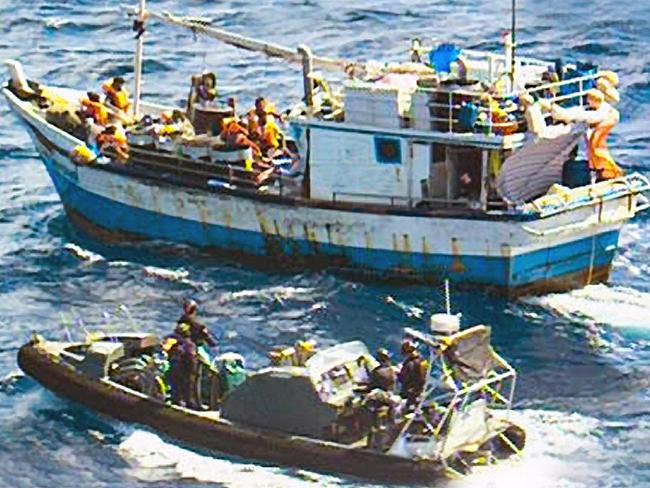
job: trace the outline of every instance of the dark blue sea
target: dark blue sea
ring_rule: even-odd
[[[15,350],[35,331],[52,337],[84,337],[84,331],[147,328],[163,333],[171,328],[183,297],[193,296],[201,303],[204,317],[221,340],[224,349],[244,352],[252,366],[262,365],[269,347],[305,337],[316,338],[321,345],[361,338],[373,348],[382,345],[397,349],[403,326],[425,326],[418,316],[441,311],[443,300],[441,289],[356,282],[324,273],[284,274],[253,269],[185,248],[153,244],[113,247],[82,235],[69,224],[58,197],[26,134],[4,103],[0,103],[0,378],[0,487],[135,487],[198,486],[257,487],[364,486],[358,480],[259,465],[192,452],[143,429],[101,417],[57,397],[18,373]],[[451,487],[650,487],[650,215],[644,215],[625,227],[610,283],[572,292],[509,302],[475,292],[452,290],[453,310],[462,312],[465,326],[480,322],[492,325],[496,347],[520,372],[515,415],[528,428],[529,444],[521,460],[481,470],[463,481],[439,483]],[[286,45],[309,44],[316,53],[353,59],[405,59],[411,37],[426,37],[474,48],[495,48],[510,21],[510,1],[263,0],[185,1],[149,1],[151,8],[214,18],[216,25]],[[624,167],[650,175],[650,3],[646,1],[586,0],[519,0],[519,52],[548,59],[583,60],[616,70],[621,75],[622,121],[614,136],[614,153]],[[130,22],[115,0],[0,0],[0,58],[20,58],[29,76],[56,85],[98,89],[104,79],[120,74],[130,77],[134,45]],[[186,95],[190,75],[208,69],[216,71],[220,90],[247,105],[256,95],[266,95],[280,106],[300,96],[301,80],[295,69],[167,26],[152,24],[146,40],[145,93],[151,100],[181,102]],[[177,280],[165,279],[152,267],[188,273]],[[84,261],[65,247],[71,243],[94,254]],[[398,305],[384,301],[390,295]]]

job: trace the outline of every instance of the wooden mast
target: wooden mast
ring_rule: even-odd
[[[142,75],[143,50],[144,46],[144,25],[146,13],[146,0],[140,0],[139,5],[138,18],[135,23],[141,23],[136,39],[137,39],[136,50],[134,64],[134,117],[138,117],[140,108]]]

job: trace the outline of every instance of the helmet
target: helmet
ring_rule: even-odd
[[[378,348],[375,354],[376,359],[381,362],[388,361],[390,360],[391,356],[388,350],[384,348]]]
[[[409,354],[413,352],[417,349],[415,343],[409,339],[405,339],[402,343],[401,348],[401,352],[404,354]]]
[[[183,310],[185,314],[192,314],[198,312],[198,305],[196,301],[192,299],[185,299],[183,303]]]
[[[316,341],[312,339],[313,340],[298,340],[295,345],[296,349],[302,352],[313,352],[316,346]]]

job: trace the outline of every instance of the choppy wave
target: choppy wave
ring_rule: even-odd
[[[520,457],[514,457],[499,464],[475,469],[471,475],[457,482],[452,482],[448,488],[519,488],[523,486],[527,488],[582,488],[599,485],[598,480],[603,478],[613,462],[609,456],[608,448],[600,441],[601,422],[594,418],[554,411],[534,410],[512,411],[512,419],[525,428],[527,435],[526,445]]]
[[[341,486],[335,477],[319,475],[311,472],[283,473],[281,469],[265,467],[202,455],[166,442],[157,435],[146,431],[135,430],[122,441],[117,450],[130,466],[129,475],[144,481],[160,481],[193,480],[209,483],[215,483],[232,488],[297,488],[331,486]]]
[[[650,293],[645,293],[628,287],[599,284],[566,293],[552,294],[539,297],[533,297],[522,299],[524,303],[540,306],[568,319],[579,321],[590,321],[615,327],[650,329]]]

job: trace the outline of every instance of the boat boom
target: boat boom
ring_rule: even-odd
[[[270,57],[280,58],[293,63],[303,63],[303,55],[296,49],[248,37],[211,26],[200,19],[178,16],[166,11],[160,12],[148,10],[146,15],[148,19],[155,19],[162,22],[191,30],[195,33],[219,40],[232,46],[251,51],[260,52]],[[346,71],[357,64],[340,59],[313,56],[312,60],[314,67],[330,71]],[[140,11],[130,6],[126,11],[131,15],[139,15]]]

